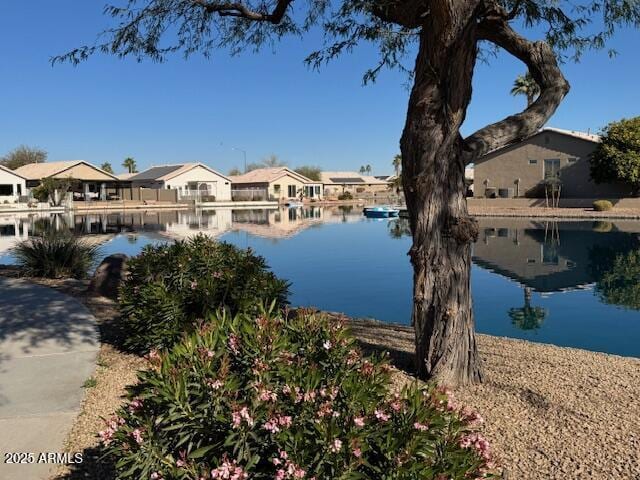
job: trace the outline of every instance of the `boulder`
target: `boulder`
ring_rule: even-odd
[[[118,291],[120,284],[127,274],[126,262],[129,257],[125,254],[114,254],[105,258],[97,268],[89,284],[89,291],[91,291],[109,298],[116,299],[118,295]]]

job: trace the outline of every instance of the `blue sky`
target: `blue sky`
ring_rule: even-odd
[[[390,159],[397,153],[408,97],[404,76],[396,72],[383,72],[375,84],[362,87],[362,73],[376,62],[376,52],[367,45],[315,72],[303,65],[304,56],[322,44],[318,35],[287,39],[271,50],[231,57],[220,51],[207,61],[198,55],[186,60],[178,56],[163,64],[124,60],[98,55],[77,66],[49,64],[49,57],[93,41],[96,34],[110,23],[102,14],[103,1],[50,0],[1,0],[0,13],[0,156],[20,144],[37,145],[49,151],[49,160],[84,159],[94,163],[111,162],[119,173],[123,158],[133,156],[141,168],[156,164],[201,160],[224,172],[242,164],[242,153],[231,147],[246,149],[249,163],[274,153],[293,167],[311,163],[327,169],[358,169],[361,164],[371,164],[376,174],[391,173]],[[581,62],[562,67],[573,89],[548,125],[563,128],[596,131],[610,121],[639,114],[640,94],[636,81],[640,75],[637,50],[640,45],[640,31],[624,30],[610,43],[620,54],[611,60],[604,51],[585,54]],[[500,55],[488,65],[478,64],[474,78],[474,95],[464,128],[465,134],[522,108],[525,100],[508,95],[513,78],[525,68],[507,55]]]

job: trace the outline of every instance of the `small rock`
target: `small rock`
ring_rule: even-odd
[[[120,284],[127,274],[126,262],[129,256],[123,254],[114,254],[105,258],[96,270],[89,284],[89,290],[112,299],[118,298],[117,297]]]

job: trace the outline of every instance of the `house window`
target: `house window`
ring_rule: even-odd
[[[536,165],[537,163],[537,159],[529,159],[528,161],[529,165]]]
[[[13,195],[14,187],[13,185],[7,184],[1,184],[0,187],[0,196],[9,196]]]
[[[568,160],[569,163],[573,163],[579,160],[577,159],[579,158],[573,157],[569,157]]]
[[[321,187],[319,186],[315,186],[314,189],[315,189],[315,193],[316,195],[320,195],[321,191]]]
[[[17,195],[22,195],[22,193],[21,184],[17,184],[16,187]]]
[[[274,192],[279,193],[281,188],[280,184],[274,184],[273,189],[274,187]]]
[[[288,185],[288,197],[296,197],[296,186],[294,185]]]
[[[560,159],[544,159],[544,179],[559,178],[560,174]]]

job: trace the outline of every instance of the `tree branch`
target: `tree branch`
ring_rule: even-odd
[[[375,16],[386,22],[394,23],[403,27],[412,29],[417,28],[423,25],[429,12],[428,0],[409,1],[387,0],[381,2],[379,1],[374,4],[371,11]]]
[[[254,21],[261,21],[276,24],[280,23],[285,14],[288,7],[294,0],[279,0],[271,13],[267,12],[260,12],[252,10],[242,3],[230,2],[217,3],[212,1],[202,0],[192,0],[193,3],[200,6],[210,13],[217,13],[221,16],[231,16],[243,18]]]
[[[508,117],[496,123],[484,127],[465,139],[465,152],[467,156],[467,163],[471,163],[486,153],[532,135],[542,127],[555,111],[569,90],[569,85],[559,68],[554,53],[549,45],[542,41],[532,42],[522,37],[509,26],[508,19],[509,14],[500,7],[494,4],[489,12],[477,26],[477,40],[487,40],[502,48],[525,63],[541,91],[537,99],[523,112]]]

